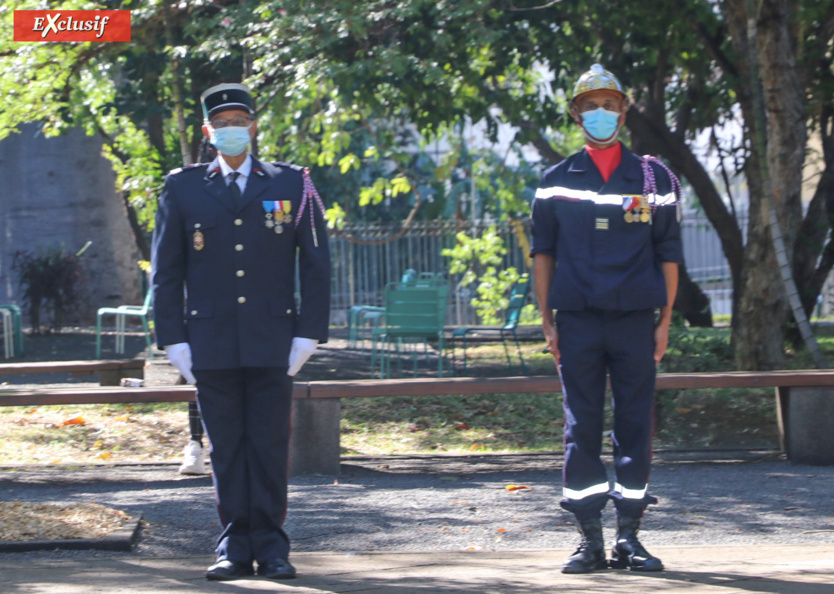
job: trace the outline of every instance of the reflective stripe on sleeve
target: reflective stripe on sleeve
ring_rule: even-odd
[[[643,499],[647,493],[648,485],[642,489],[630,489],[624,487],[620,484],[616,482],[614,488],[615,492],[621,493],[624,498],[631,499]]]
[[[574,500],[579,500],[593,495],[605,493],[609,492],[609,484],[607,482],[599,484],[580,490],[576,490],[563,487],[563,493],[564,497]]]

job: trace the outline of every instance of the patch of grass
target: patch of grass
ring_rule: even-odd
[[[563,451],[563,417],[561,393],[550,395],[496,395],[463,397],[352,399],[343,403],[342,443],[345,454],[396,454],[446,452]],[[686,390],[657,392],[654,447],[659,448],[755,447],[772,448],[779,445],[772,390]],[[734,355],[730,342],[730,328],[688,328],[679,323],[671,333],[669,350],[660,367],[659,372],[695,372],[734,370]],[[509,370],[501,343],[477,343],[467,348],[467,375],[482,377],[507,375]],[[543,342],[521,344],[530,375],[556,375],[555,365]],[[804,355],[787,351],[791,366],[797,368],[809,366]],[[823,348],[834,355],[834,334],[819,339]],[[606,433],[612,429],[610,402],[606,408]],[[509,353],[518,374],[517,355],[513,344]]]
[[[721,326],[730,325],[732,321],[732,316],[728,314],[715,314],[712,316],[713,324],[717,326]]]
[[[42,464],[140,462],[167,462],[177,459],[188,439],[188,422],[186,405],[179,403],[160,403],[162,404],[106,405],[95,404],[87,405],[27,407],[0,407],[0,426],[3,438],[0,442],[0,460],[7,464]]]
[[[701,390],[691,389],[657,391],[655,403],[655,447],[684,448],[719,447],[742,448],[773,448],[778,446],[778,435],[773,391],[765,389],[731,389]]]
[[[519,356],[514,344],[508,344],[508,351],[512,367],[512,374],[503,345],[499,342],[477,342],[468,344],[466,352],[466,374],[463,373],[463,352],[459,345],[456,349],[457,362],[456,371],[461,375],[480,377],[491,377],[517,375],[522,374]],[[543,340],[539,342],[522,342],[520,348],[528,375],[556,375],[555,364],[551,355],[546,349],[546,344]],[[451,355],[445,364],[451,369]]]
[[[728,327],[712,328],[689,328],[684,326],[680,319],[676,317],[675,322],[670,330],[668,351],[658,367],[658,372],[696,372],[733,370],[734,366],[734,354],[730,343],[731,333]]]
[[[532,451],[557,451],[562,449],[563,414],[561,397],[557,395],[507,394],[508,395],[347,399],[343,404],[341,432],[343,454],[396,454],[446,452],[450,453]]]

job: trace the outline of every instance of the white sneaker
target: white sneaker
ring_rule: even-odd
[[[181,474],[198,475],[207,474],[205,467],[205,462],[206,458],[205,451],[199,442],[191,440],[183,450],[184,458],[178,472]]]

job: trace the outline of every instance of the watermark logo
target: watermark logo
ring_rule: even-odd
[[[130,10],[14,10],[14,42],[85,42],[89,41],[108,42],[126,42],[131,40],[130,21]]]

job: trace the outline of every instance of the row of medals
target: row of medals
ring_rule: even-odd
[[[625,211],[624,218],[625,222],[630,223],[638,222],[647,223],[651,221],[651,208],[644,195],[637,197],[638,203],[636,206]]]
[[[650,207],[645,207],[641,209],[639,214],[632,211],[628,211],[624,214],[624,218],[627,223],[639,222],[646,223],[650,221]]]
[[[266,219],[265,226],[268,228],[273,229],[276,234],[280,234],[284,232],[283,224],[289,224],[293,221],[291,215],[281,210],[276,210],[271,213],[266,213]]]

